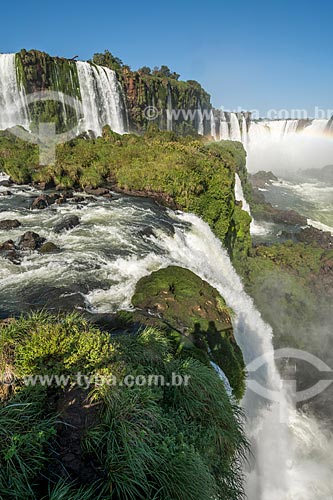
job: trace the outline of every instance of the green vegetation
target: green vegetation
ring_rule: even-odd
[[[201,109],[207,111],[211,110],[210,96],[197,81],[190,80],[186,82],[178,80],[180,75],[172,71],[166,66],[156,67],[152,70],[147,67],[134,71],[106,49],[104,53],[96,53],[90,62],[94,64],[104,66],[116,71],[119,80],[122,84],[127,105],[130,130],[141,133],[147,130],[151,124],[144,112],[147,106],[154,106],[158,111],[158,116],[153,123],[162,129],[167,130],[167,112],[170,96],[172,109],[192,112],[192,116],[179,116],[174,122],[173,129],[181,135],[196,134],[199,118],[195,110]],[[17,73],[19,85],[25,89],[28,94],[45,90],[61,92],[65,95],[81,100],[81,96],[77,71],[75,60],[51,56],[44,52],[33,50],[28,51],[23,48],[16,56]],[[33,129],[38,127],[39,122],[54,122],[59,132],[70,129],[78,123],[75,110],[67,105],[52,101],[31,103],[29,109]],[[209,133],[209,124],[205,117],[204,122],[205,131]]]
[[[196,110],[200,109],[208,111],[211,109],[210,96],[195,80],[179,81],[180,75],[165,65],[152,69],[146,66],[134,71],[107,50],[105,52],[95,54],[92,61],[96,64],[108,67],[116,71],[118,77],[124,88],[129,117],[130,130],[141,133],[147,130],[152,123],[145,115],[145,109],[149,106],[156,107],[159,116],[152,122],[162,130],[167,130],[167,110],[171,101],[171,107],[175,110],[181,110],[192,113],[192,116],[185,117],[180,113],[177,119],[173,123],[173,130],[180,135],[196,135],[198,118]],[[211,130],[206,119],[204,119],[204,126],[207,133]]]
[[[27,94],[32,94],[37,92],[48,91],[60,92],[66,96],[81,100],[81,96],[77,71],[75,62],[64,58],[52,57],[45,53],[35,50],[27,51],[23,49],[16,56],[16,62],[17,74],[19,85],[25,90]],[[55,123],[57,131],[60,132],[73,128],[77,123],[76,111],[70,106],[57,101],[49,100],[33,102],[29,105],[29,113],[32,124],[32,130],[38,128],[39,123]]]
[[[171,266],[153,273],[138,282],[132,303],[139,311],[143,310],[146,314],[142,315],[137,310],[133,318],[157,327],[166,331],[178,345],[176,352],[194,356],[207,363],[211,359],[221,367],[226,374],[237,398],[241,400],[245,387],[244,363],[242,353],[234,338],[231,320],[231,313],[218,291],[190,271],[176,266]],[[206,356],[209,351],[210,356]]]
[[[38,149],[5,132],[0,135],[0,168],[4,169],[16,182],[48,182],[52,179],[56,185],[64,188],[89,186],[96,187],[109,183],[113,188],[127,192],[149,196],[153,193],[167,205],[197,214],[207,222],[215,233],[231,250],[239,241],[242,248],[241,253],[246,253],[249,240],[249,219],[246,213],[234,208],[234,175],[240,164],[245,162],[245,153],[243,147],[237,143],[233,146],[227,141],[207,145],[203,138],[179,137],[171,132],[161,132],[153,128],[143,137],[129,134],[122,136],[112,132],[106,126],[103,137],[95,139],[79,138],[57,147],[57,158],[54,166],[38,167]],[[237,240],[238,235],[242,240]]]
[[[10,376],[11,385],[0,396],[0,497],[11,499],[93,500],[98,499],[132,500],[139,499],[179,500],[242,499],[240,463],[245,457],[247,446],[242,427],[242,415],[236,404],[229,400],[223,384],[213,369],[196,359],[178,354],[172,341],[154,327],[143,327],[131,332],[117,330],[117,334],[100,331],[78,315],[58,316],[37,313],[29,317],[12,321],[3,325],[0,331],[2,344],[1,373]],[[23,377],[38,375],[65,374],[75,376],[78,370],[87,375],[112,376],[120,382],[126,374],[146,376],[156,373],[171,381],[173,373],[190,377],[187,385],[146,385],[129,387],[125,385],[94,385],[88,390],[79,386],[27,385]]]
[[[254,299],[264,318],[274,328],[274,341],[277,347],[291,346],[315,352],[324,359],[325,355],[326,344],[323,340],[324,336],[319,336],[315,333],[326,329],[331,315],[331,265],[333,258],[333,250],[325,250],[317,246],[290,242],[268,246],[260,246],[252,249],[248,258],[241,269],[247,291]]]

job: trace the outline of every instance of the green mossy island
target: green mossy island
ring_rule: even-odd
[[[138,282],[132,302],[136,309],[134,317],[148,324],[157,326],[166,331],[179,344],[177,352],[188,355],[192,354],[199,359],[206,362],[210,359],[220,366],[227,376],[237,398],[240,399],[243,394],[245,386],[244,361],[241,351],[234,338],[231,317],[232,313],[226,305],[225,301],[216,290],[189,270],[174,266],[171,266],[153,273]]]

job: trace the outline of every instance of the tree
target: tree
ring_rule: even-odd
[[[142,66],[144,67],[138,69],[138,73],[142,75],[151,75],[152,71],[150,67],[146,66]]]
[[[107,67],[114,70],[119,70],[123,65],[123,63],[121,59],[113,55],[109,50],[105,50],[104,53],[95,53],[92,60],[95,64]]]
[[[175,72],[172,72],[168,66],[164,65],[163,64],[160,68],[156,67],[154,69],[153,74],[156,76],[163,78],[169,78],[177,80],[179,79],[180,75]]]

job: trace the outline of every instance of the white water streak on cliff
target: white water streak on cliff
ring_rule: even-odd
[[[19,88],[16,71],[15,54],[0,54],[0,130],[4,130],[18,125],[29,129],[28,111],[26,103],[26,99],[25,92]]]
[[[83,113],[83,122],[80,128],[86,131],[91,130],[98,136],[102,134],[103,126],[109,125],[112,130],[121,134],[125,132],[123,101],[120,87],[115,72],[107,68],[102,67],[79,61],[78,60],[77,65],[82,101]]]

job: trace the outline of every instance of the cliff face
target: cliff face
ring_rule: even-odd
[[[149,75],[144,75],[137,72],[131,72],[126,68],[121,71],[120,76],[126,96],[130,125],[130,129],[135,132],[144,132],[151,123],[163,130],[171,129],[180,135],[196,134],[201,126],[204,134],[210,133],[209,114],[211,107],[209,94],[196,81],[181,81],[171,78]],[[148,116],[148,108],[151,108],[152,115]]]
[[[57,57],[53,57],[44,52],[33,50],[27,51],[23,49],[16,56],[16,69],[19,86],[24,88],[27,94],[31,94],[43,91],[49,91],[62,92],[64,95],[81,100],[81,94],[76,65],[75,61]],[[54,122],[58,130],[62,131],[75,125],[77,118],[75,110],[66,104],[55,101],[49,100],[45,102],[36,102],[29,104],[29,113],[32,123],[32,128],[36,127],[40,121],[45,122]]]
[[[212,109],[209,95],[198,82],[190,80],[186,82],[177,80],[179,75],[154,72],[146,74],[141,71],[132,71],[128,66],[116,64],[103,54],[94,57],[90,64],[103,66],[115,71],[122,88],[123,97],[127,106],[128,129],[133,132],[142,133],[148,129],[150,125],[154,125],[163,130],[172,130],[181,135],[210,134],[210,113]],[[81,100],[81,92],[76,61],[51,56],[44,52],[33,50],[27,51],[23,49],[16,56],[17,75],[20,87],[24,88],[27,94],[48,90],[61,92],[65,95]],[[29,110],[33,123],[37,123],[41,119],[55,122],[59,130],[64,130],[68,124],[73,125],[76,117],[75,111],[65,104],[65,114],[61,103],[48,100],[46,104],[40,102],[29,105]]]

